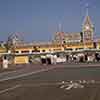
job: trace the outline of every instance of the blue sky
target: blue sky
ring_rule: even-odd
[[[62,24],[62,30],[65,32],[80,32],[84,18],[84,17],[86,14],[86,10],[85,6],[88,1],[89,7],[89,14],[91,17],[93,23],[95,26],[96,30],[95,34],[100,35],[100,27],[99,29],[100,24],[99,21],[100,15],[99,10],[100,12],[100,0],[0,0],[0,40],[6,40],[8,35],[11,33],[17,32],[27,41],[31,41],[35,40],[39,41],[43,40],[46,41],[51,40],[54,34],[54,32],[58,31],[58,27],[59,23]]]

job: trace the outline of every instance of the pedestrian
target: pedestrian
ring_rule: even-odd
[[[85,60],[87,63],[88,58],[87,54],[85,54]]]
[[[49,54],[46,55],[47,64],[51,64],[51,55]]]
[[[51,64],[54,64],[54,58],[52,54],[51,55]]]
[[[3,61],[1,56],[0,61],[0,69],[2,67]]]
[[[69,55],[66,55],[66,61],[67,63],[69,59]]]
[[[53,58],[54,65],[55,64],[57,63],[57,55],[54,55]]]
[[[41,56],[41,61],[43,65],[46,65],[46,56],[44,55]]]
[[[8,60],[6,56],[5,56],[3,60],[3,68],[6,69],[8,68]]]

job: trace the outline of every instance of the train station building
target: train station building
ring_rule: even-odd
[[[90,16],[87,14],[84,19],[83,23],[82,24],[82,28],[81,32],[67,32],[69,33],[65,32],[56,32],[55,31],[53,40],[46,42],[34,42],[28,43],[22,40],[20,40],[18,36],[16,35],[18,34],[13,34],[9,36],[7,41],[6,44],[0,47],[0,54],[2,58],[2,55],[6,55],[6,54],[11,56],[11,58],[15,60],[12,62],[16,64],[19,63],[28,63],[28,62],[30,55],[35,55],[51,53],[57,53],[62,52],[66,53],[77,52],[83,52],[85,50],[92,51],[96,51],[94,52],[98,51],[99,53],[100,47],[100,42],[98,38],[96,41],[94,39],[95,27],[92,23]],[[13,54],[13,58],[12,56]]]

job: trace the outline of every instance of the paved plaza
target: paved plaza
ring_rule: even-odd
[[[59,64],[57,65],[51,65],[47,66],[39,65],[35,65],[35,69],[34,67],[30,67],[33,65],[29,65],[29,68],[18,70],[15,72],[7,73],[9,74],[4,73],[4,76],[1,72],[0,75],[0,100],[100,100],[100,69],[99,64],[95,64],[93,67],[93,64],[71,64]],[[69,90],[66,89],[66,85],[65,87],[62,87],[64,83],[65,82],[77,82],[84,86],[83,88],[78,88],[76,87]],[[45,69],[42,72],[41,70],[40,72],[41,68]],[[21,76],[22,77],[17,77],[20,74]],[[37,73],[32,73],[32,72],[36,72]],[[26,73],[25,77],[23,74],[25,74]],[[15,78],[14,76],[16,75],[16,77]],[[31,73],[33,74],[28,74]],[[13,76],[14,78],[12,78]],[[19,72],[20,70],[20,73]],[[10,77],[7,77],[8,76]]]

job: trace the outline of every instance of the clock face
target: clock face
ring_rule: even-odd
[[[89,30],[91,28],[88,26],[89,25],[85,26],[86,30]]]

